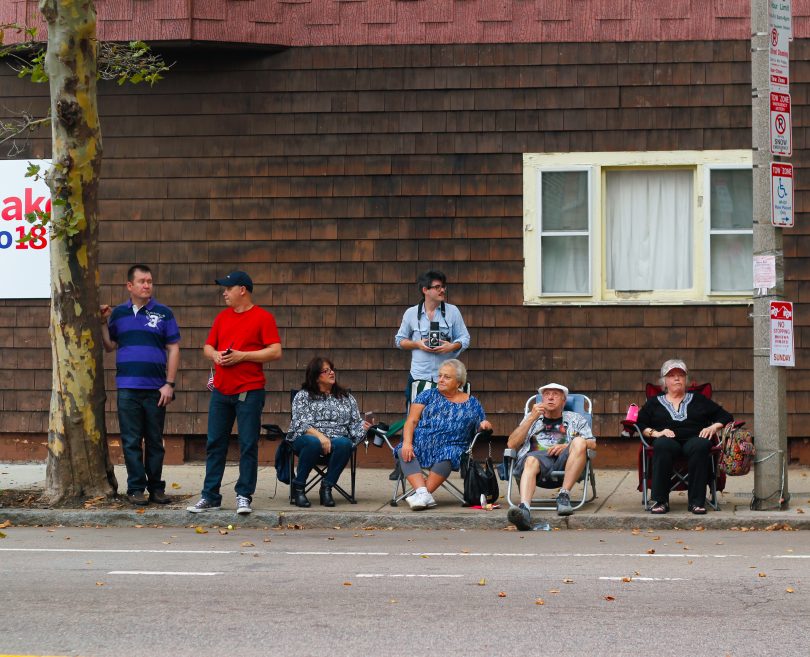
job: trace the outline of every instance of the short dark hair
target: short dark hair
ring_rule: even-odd
[[[315,398],[323,396],[318,385],[318,380],[324,365],[328,365],[335,372],[335,367],[330,359],[320,356],[316,356],[307,364],[305,372],[305,379],[301,387],[308,392],[311,398]],[[330,393],[336,398],[343,398],[347,396],[348,392],[338,384],[337,378]]]
[[[420,275],[417,280],[420,294],[421,294],[423,288],[430,288],[431,284],[436,280],[440,281],[442,285],[447,285],[447,280],[445,275],[443,272],[436,270],[428,270]]]
[[[141,271],[145,273],[152,273],[151,269],[147,265],[141,264],[136,264],[131,266],[128,270],[127,275],[127,280],[133,283],[136,270],[137,271]]]

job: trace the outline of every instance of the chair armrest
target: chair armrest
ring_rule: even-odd
[[[517,454],[517,450],[510,448],[506,448],[504,451],[504,459],[512,459],[516,458]]]

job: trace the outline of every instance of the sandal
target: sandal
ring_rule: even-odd
[[[693,505],[689,504],[689,511],[696,515],[704,515],[708,512],[704,506],[697,505]]]
[[[656,502],[650,509],[650,513],[655,514],[665,514],[669,512],[669,504],[665,502],[666,503],[660,503]]]

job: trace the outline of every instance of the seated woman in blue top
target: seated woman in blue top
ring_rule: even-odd
[[[395,451],[403,474],[415,490],[406,500],[413,511],[436,506],[432,493],[444,482],[452,471],[459,468],[461,455],[468,447],[476,432],[492,428],[479,401],[461,390],[466,383],[467,375],[465,366],[457,358],[443,362],[439,369],[437,387],[424,391],[418,395],[411,405],[403,430],[403,441]],[[427,479],[422,472],[422,467],[430,469]]]
[[[337,383],[335,370],[332,361],[322,357],[314,357],[307,366],[302,389],[295,395],[292,405],[292,419],[288,435],[292,443],[292,448],[299,459],[296,475],[292,481],[293,502],[299,507],[307,507],[311,505],[305,494],[306,483],[312,469],[321,455],[329,455],[327,473],[322,483],[319,494],[321,506],[335,507],[332,491],[350,457],[353,446],[363,439],[370,425],[361,418],[355,398]]]

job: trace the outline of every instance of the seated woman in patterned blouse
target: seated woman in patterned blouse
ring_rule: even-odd
[[[333,363],[328,359],[316,356],[307,365],[303,386],[292,401],[292,420],[288,436],[292,443],[292,447],[299,460],[296,475],[292,481],[293,502],[299,507],[307,507],[311,505],[305,494],[305,486],[311,470],[322,455],[328,455],[328,468],[319,493],[321,506],[335,507],[332,491],[350,457],[353,445],[361,441],[370,425],[361,418],[355,398],[337,383]]]
[[[413,511],[437,506],[432,493],[444,482],[452,471],[459,468],[461,455],[468,447],[476,432],[492,428],[479,401],[461,390],[466,383],[467,375],[465,366],[455,358],[444,362],[439,369],[437,387],[424,391],[417,396],[410,407],[403,431],[403,441],[395,450],[403,474],[415,490],[406,500]],[[422,472],[422,467],[430,470],[427,479]]]

